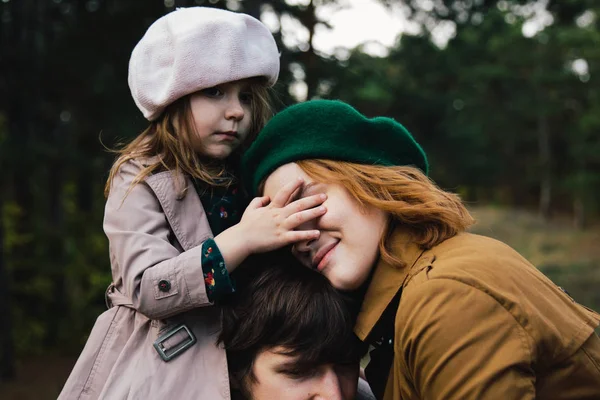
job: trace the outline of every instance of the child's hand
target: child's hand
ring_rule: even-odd
[[[301,178],[281,188],[271,200],[266,196],[253,199],[244,213],[238,227],[243,235],[240,239],[246,241],[249,253],[260,253],[273,250],[304,240],[317,239],[321,233],[317,230],[295,230],[298,226],[317,218],[326,213],[326,209],[322,204],[326,199],[326,194],[319,194],[292,201],[294,195],[304,182]]]

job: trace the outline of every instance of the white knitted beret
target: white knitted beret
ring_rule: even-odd
[[[143,37],[133,50],[130,60],[128,82],[134,101],[145,117],[151,121],[159,117],[163,110],[174,101],[188,94],[223,83],[246,78],[264,76],[269,86],[275,85],[279,72],[279,53],[274,39],[269,29],[258,20],[248,15],[209,7],[192,7],[178,9],[160,18],[151,25]]]

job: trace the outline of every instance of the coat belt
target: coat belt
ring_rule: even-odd
[[[108,287],[105,293],[105,301],[107,308],[111,308],[115,306],[120,306],[133,307],[133,304],[130,298],[120,292],[116,289],[115,285],[111,283]]]

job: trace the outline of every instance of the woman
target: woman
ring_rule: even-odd
[[[299,228],[320,230],[320,237],[295,244],[291,250],[302,264],[324,275],[336,288],[364,293],[355,331],[359,338],[375,347],[366,371],[369,383],[378,398],[391,399],[600,399],[600,340],[593,330],[600,324],[599,314],[578,304],[515,251],[501,242],[464,232],[474,222],[458,196],[439,189],[427,176],[428,165],[425,153],[403,126],[391,119],[381,117],[368,119],[347,104],[337,101],[318,100],[295,105],[278,114],[263,130],[244,158],[244,169],[249,190],[271,197],[286,183],[300,177],[306,182],[293,199],[320,193],[326,193],[326,214]]]

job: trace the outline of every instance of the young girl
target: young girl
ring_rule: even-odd
[[[598,314],[578,304],[511,248],[495,240],[464,232],[474,221],[458,197],[439,188],[427,177],[428,163],[424,152],[405,128],[392,119],[380,117],[368,119],[346,104],[336,101],[318,100],[293,106],[280,113],[270,121],[244,157],[243,165],[252,191],[273,195],[289,181],[303,177],[306,183],[298,193],[297,198],[323,193],[327,194],[327,214],[301,225],[298,229],[321,230],[320,238],[297,242],[291,251],[304,265],[321,273],[338,289],[353,290],[363,303],[354,329],[359,338],[374,346],[365,374],[373,391],[379,399],[600,399],[600,339],[594,332],[600,321]]]
[[[60,399],[230,399],[230,392],[225,352],[215,344],[220,328],[220,309],[211,306],[216,299],[235,290],[228,275],[250,254],[271,250],[297,241],[318,237],[318,232],[293,231],[297,226],[323,214],[324,195],[289,203],[290,196],[303,183],[299,180],[291,181],[276,196],[253,199],[244,213],[246,202],[236,178],[239,157],[270,116],[267,88],[276,82],[279,70],[279,53],[270,31],[257,20],[247,15],[217,9],[196,7],[174,11],[156,21],[133,50],[129,67],[129,85],[136,104],[151,125],[124,149],[112,169],[106,187],[107,199],[104,228],[109,241],[113,282],[105,294],[109,309],[99,317],[84,349],[61,394]]]

